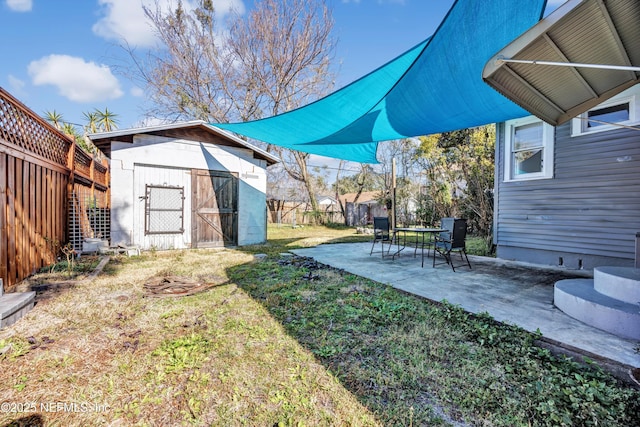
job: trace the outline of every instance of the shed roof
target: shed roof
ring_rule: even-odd
[[[117,141],[118,142],[133,143],[134,136],[143,134],[186,139],[195,140],[218,145],[238,147],[249,149],[254,153],[254,157],[266,161],[268,166],[281,161],[277,157],[241,139],[227,131],[218,128],[200,120],[192,121],[118,130],[109,132],[96,133],[87,135],[90,139],[107,157],[111,157],[111,142]]]
[[[622,91],[640,82],[640,0],[603,1],[599,0],[569,0],[555,11],[502,49],[487,62],[483,72],[483,79],[501,93],[531,113],[552,125],[559,125],[581,114]]]

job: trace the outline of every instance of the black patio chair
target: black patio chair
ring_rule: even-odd
[[[441,228],[448,230],[440,233],[435,236],[434,252],[433,259],[433,267],[436,267],[436,253],[442,256],[455,272],[455,268],[451,254],[453,252],[459,252],[462,261],[466,260],[468,267],[472,268],[466,252],[467,219],[442,218],[441,223]]]
[[[384,251],[385,243],[389,243],[389,247],[387,250],[387,255],[391,248],[393,240],[391,234],[389,218],[387,217],[374,217],[373,220],[374,233],[374,237],[371,250],[370,255],[373,253],[374,249],[376,243],[380,242],[381,246],[382,257],[384,257]]]

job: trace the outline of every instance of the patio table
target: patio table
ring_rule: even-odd
[[[391,256],[394,260],[396,256],[400,256],[400,253],[407,247],[407,233],[411,232],[415,233],[415,241],[414,258],[417,254],[417,249],[421,248],[422,266],[424,268],[424,251],[425,245],[428,249],[433,241],[434,234],[448,231],[447,229],[437,228],[411,227],[398,227],[393,229],[393,237],[392,241],[395,241],[397,245],[397,251]],[[428,236],[428,240],[425,240],[425,236]],[[402,239],[402,245],[400,244]]]

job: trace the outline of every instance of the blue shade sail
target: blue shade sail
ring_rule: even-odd
[[[525,116],[530,114],[494,90],[482,80],[482,71],[487,61],[497,52],[540,20],[547,0],[457,0],[433,36],[383,66],[328,96],[306,106],[275,116],[250,122],[212,124],[217,127],[268,143],[309,153],[364,163],[376,163],[377,142],[469,128]]]

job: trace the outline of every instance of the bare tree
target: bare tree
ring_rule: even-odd
[[[274,115],[296,108],[315,99],[331,89],[333,79],[329,72],[330,61],[334,46],[331,36],[333,21],[330,11],[325,4],[312,0],[265,0],[257,4],[248,21],[237,20],[230,32],[229,44],[235,56],[243,65],[239,68],[243,74],[240,80],[245,82],[244,93],[252,107],[245,112],[260,117],[264,111]],[[312,175],[308,165],[310,154],[289,150],[273,145],[266,148],[279,155],[283,161],[283,166],[291,178],[304,185],[313,211],[319,210]]]
[[[378,153],[378,157],[382,174],[384,181],[380,185],[384,192],[382,193],[391,195],[392,185],[392,179],[391,172],[393,159],[396,159],[397,172],[397,176],[401,178],[397,183],[400,190],[409,182],[414,179],[414,177],[417,173],[415,158],[416,153],[419,143],[414,139],[402,139],[389,141],[379,144]],[[406,191],[398,191],[397,197],[399,198],[396,202],[400,202],[409,197]]]
[[[132,75],[146,87],[146,91],[152,102],[147,112],[150,116],[172,120],[195,119],[223,122],[233,120],[247,120],[235,100],[243,98],[235,92],[236,86],[237,71],[234,66],[234,59],[229,51],[223,31],[223,23],[217,22],[215,12],[211,1],[203,0],[195,10],[188,10],[180,0],[174,10],[164,9],[158,0],[153,7],[143,7],[144,11],[162,45],[155,49],[147,51],[145,56],[139,56],[134,47],[125,46],[135,65]]]
[[[263,114],[274,115],[293,109],[314,100],[319,96],[327,93],[333,87],[333,76],[329,71],[335,45],[331,35],[333,27],[333,19],[330,10],[325,3],[314,0],[264,0],[257,3],[247,20],[236,20],[231,28],[228,43],[233,55],[241,64],[238,69],[245,94],[246,113],[244,119],[262,118]],[[247,94],[252,92],[257,93],[251,97]]]
[[[257,2],[246,18],[233,14],[228,25],[218,20],[211,0],[200,0],[196,9],[187,10],[180,0],[174,10],[164,10],[157,1],[154,8],[144,9],[164,47],[158,51],[152,51],[142,60],[132,47],[127,48],[136,65],[135,74],[145,85],[154,105],[151,114],[175,120],[187,118],[218,122],[254,120],[288,111],[316,99],[330,90],[334,81],[330,66],[335,45],[331,35],[333,24],[331,11],[324,2],[313,0],[265,0]],[[309,154],[268,145],[267,150],[277,153],[283,160],[283,165],[291,178],[302,183],[307,191],[313,209],[318,210],[312,176],[308,166]]]

